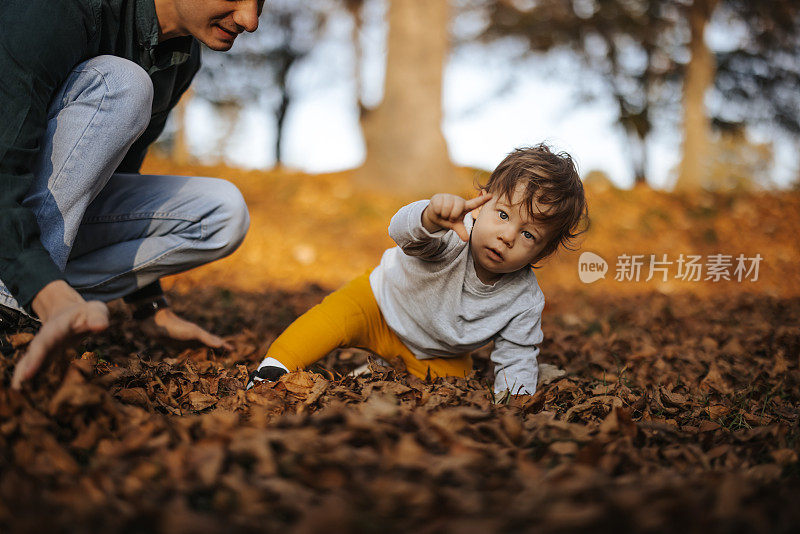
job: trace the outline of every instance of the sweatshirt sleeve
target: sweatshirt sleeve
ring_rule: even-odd
[[[94,28],[94,16],[83,2],[56,1],[52,2],[30,2],[26,0],[3,0],[0,4],[0,18],[4,27],[0,33],[0,157],[0,278],[21,305],[27,307],[41,288],[52,281],[63,277],[39,239],[39,228],[34,213],[21,203],[33,181],[32,169],[46,124],[48,105],[55,92],[67,77],[73,67],[85,58]]]
[[[532,394],[536,391],[538,376],[538,358],[539,350],[538,345],[543,341],[543,334],[541,328],[541,315],[545,301],[541,299],[533,308],[527,310],[516,317],[495,337],[493,350],[490,357],[494,365],[495,375],[494,391],[497,395],[508,389],[513,394]]]
[[[421,217],[424,210],[429,205],[429,200],[420,200],[405,206],[398,211],[391,219],[388,231],[390,236],[406,255],[418,257],[423,260],[432,261],[440,259],[452,250],[457,248],[464,243],[454,231],[442,229],[432,233],[427,231],[422,224]]]

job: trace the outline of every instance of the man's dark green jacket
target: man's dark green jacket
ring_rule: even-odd
[[[21,305],[27,307],[42,287],[63,276],[40,243],[38,226],[33,212],[21,204],[33,180],[32,169],[46,124],[48,107],[52,97],[76,65],[97,55],[113,55],[131,60],[148,72],[154,85],[154,97],[151,121],[146,131],[133,145],[119,167],[119,172],[137,172],[149,146],[162,131],[168,114],[188,87],[200,65],[200,45],[193,37],[180,37],[159,43],[159,28],[153,0],[0,0],[0,278]]]

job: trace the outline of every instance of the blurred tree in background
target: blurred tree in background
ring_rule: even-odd
[[[362,31],[365,23],[363,13],[365,0],[340,0],[345,9],[352,19],[351,36],[350,38],[353,46],[354,57],[353,66],[353,75],[355,90],[355,97],[359,112],[359,121],[363,120],[364,116],[368,110],[363,101],[363,96],[362,92],[364,84],[363,75],[364,49],[362,42]]]
[[[653,126],[652,117],[655,107],[667,103],[673,93],[667,86],[676,81],[678,67],[672,52],[676,14],[665,8],[662,2],[608,1],[604,2],[547,0],[536,2],[477,1],[473,7],[484,11],[487,24],[479,39],[489,42],[510,37],[525,40],[529,53],[538,54],[565,49],[577,56],[588,72],[599,75],[617,105],[617,119],[630,144],[631,161],[636,182],[644,182],[647,163],[647,140]]]
[[[249,103],[259,102],[272,110],[276,122],[275,155],[277,164],[281,164],[282,146],[286,114],[296,89],[291,82],[292,71],[313,49],[320,39],[328,12],[332,9],[332,3],[321,1],[270,0],[267,4],[260,19],[259,30],[251,34],[243,34],[238,38],[234,47],[229,52],[217,52],[207,49],[203,50],[203,66],[194,84],[196,96],[203,98],[214,106],[226,125],[220,134],[217,152],[223,158],[227,142],[236,127],[240,110]]]
[[[714,82],[716,62],[706,43],[706,28],[717,5],[720,0],[693,0],[686,5],[681,6],[684,17],[689,29],[688,52],[689,57],[686,67],[683,82],[683,139],[682,156],[675,188],[679,190],[695,190],[705,186],[717,186],[710,183],[711,173],[711,124],[705,104],[707,92]]]
[[[772,0],[765,2],[746,0],[726,0],[720,7],[720,13],[724,22],[736,26],[741,33],[740,44],[736,48],[716,53],[717,69],[714,84],[722,103],[716,111],[715,122],[723,129],[731,125],[741,128],[745,124],[762,125],[782,131],[796,140],[800,139],[800,44],[800,4],[794,0]]]
[[[770,150],[766,146],[746,143],[744,132],[747,124],[765,124],[780,129],[793,136],[800,134],[800,97],[797,90],[800,80],[800,6],[796,1],[720,0],[694,0],[684,7],[690,27],[689,59],[684,80],[684,139],[683,156],[676,186],[678,190],[747,188],[755,182],[764,183],[763,173],[754,164]],[[728,50],[714,53],[707,48],[703,35],[714,13],[726,26],[739,32],[736,45]],[[716,105],[706,107],[708,93],[713,87]],[[750,184],[745,183],[741,168],[751,168]],[[724,156],[736,153],[739,157],[732,161]],[[717,139],[711,140],[712,123]],[[721,172],[720,166],[727,164],[728,172]],[[731,149],[735,146],[741,147],[737,152]],[[705,112],[710,107],[711,117]]]
[[[649,138],[660,124],[676,128],[682,133],[682,154],[676,187],[684,189],[744,187],[748,171],[761,183],[769,165],[757,162],[758,157],[772,157],[772,147],[747,141],[750,126],[769,127],[771,132],[800,140],[800,5],[794,0],[482,0],[277,0],[267,3],[258,33],[241,36],[232,50],[224,54],[204,51],[204,66],[194,86],[196,96],[211,103],[228,126],[221,128],[217,151],[221,156],[239,118],[240,109],[255,102],[273,112],[277,133],[274,150],[280,163],[285,116],[298,90],[309,91],[293,82],[292,74],[324,39],[326,24],[335,13],[352,21],[350,38],[354,60],[352,69],[342,75],[350,78],[367,151],[365,165],[356,173],[362,184],[381,185],[411,192],[451,187],[453,174],[442,132],[442,71],[453,47],[465,44],[452,36],[453,16],[468,14],[477,30],[468,32],[467,44],[523,43],[521,58],[529,60],[555,53],[576,58],[589,78],[602,80],[602,91],[613,98],[618,124],[628,140],[630,162],[636,182],[646,181]],[[387,3],[386,73],[382,100],[371,108],[363,104],[364,69],[363,11],[367,4]],[[709,28],[724,36],[725,45],[709,49]],[[576,101],[585,100],[589,94],[576,83]],[[731,170],[728,177],[720,164],[723,159]],[[176,158],[182,152],[176,135]]]
[[[449,48],[448,24],[450,20],[449,0],[392,0],[389,5],[388,19],[389,23],[384,95],[380,104],[362,117],[361,123],[367,149],[366,161],[357,173],[357,180],[364,186],[374,186],[412,193],[425,194],[437,191],[459,189],[463,184],[457,181],[441,128],[442,118],[442,89],[443,71]]]
[[[644,183],[647,160],[647,139],[653,128],[655,112],[673,110],[681,87],[683,150],[676,188],[688,190],[717,187],[712,178],[720,176],[712,171],[712,126],[734,126],[756,121],[771,122],[797,136],[798,109],[796,88],[799,82],[797,44],[800,27],[797,3],[789,1],[763,2],[751,0],[541,0],[534,2],[500,0],[472,1],[472,8],[484,11],[487,23],[479,38],[489,42],[510,37],[525,40],[531,53],[545,53],[565,48],[578,56],[589,72],[599,74],[618,105],[618,121],[632,145],[632,164],[636,181]],[[709,50],[705,33],[716,11],[720,11],[726,24],[746,29],[731,50],[717,54]],[[706,104],[710,88],[718,90],[717,116],[711,116]],[[733,101],[742,104],[733,115],[728,108]]]

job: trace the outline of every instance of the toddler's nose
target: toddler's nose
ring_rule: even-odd
[[[509,232],[502,232],[498,237],[508,248],[512,248],[513,246],[514,239],[513,238],[513,234]]]

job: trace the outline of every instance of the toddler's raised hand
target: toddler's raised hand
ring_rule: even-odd
[[[422,225],[430,232],[437,231],[442,228],[451,229],[464,241],[468,241],[469,235],[463,223],[464,216],[469,212],[483,205],[492,198],[491,193],[483,192],[478,197],[468,200],[456,195],[448,194],[436,194],[431,198],[429,206],[422,213]]]

